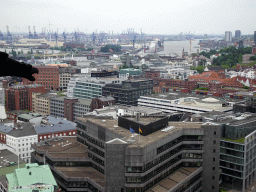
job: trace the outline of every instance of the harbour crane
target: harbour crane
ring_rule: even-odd
[[[33,26],[34,32],[34,39],[38,39],[38,34],[36,33],[35,26]]]
[[[7,24],[7,43],[11,43],[12,41],[12,36],[9,30],[9,26]]]
[[[30,26],[28,26],[29,34],[28,38],[31,39],[33,39],[33,36],[30,30]]]

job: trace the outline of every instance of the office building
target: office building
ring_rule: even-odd
[[[256,142],[255,143],[256,137],[256,114],[248,113],[232,114],[228,114],[214,111],[209,113],[201,114],[196,118],[201,118],[203,122],[211,122],[222,127],[220,145],[220,167],[222,170],[221,177],[223,184],[229,188],[233,188],[235,190],[244,192],[248,189],[252,189],[253,184],[256,180],[256,158],[255,154]]]
[[[5,89],[0,87],[0,105],[4,105],[5,107]]]
[[[32,146],[36,150],[32,154],[33,158],[33,162],[42,162],[44,154],[48,165],[49,165],[58,184],[66,191],[82,191],[90,189],[92,191],[121,191],[125,192],[138,191],[200,191],[217,192],[219,187],[219,153],[220,127],[212,124],[208,124],[185,122],[168,122],[169,116],[124,116],[120,117],[116,120],[106,116],[97,116],[90,115],[90,116],[77,119],[78,128],[77,139],[65,138],[59,141],[52,140],[47,141],[48,145],[43,141]],[[135,131],[132,135],[130,128]]]
[[[241,38],[241,31],[240,30],[236,30],[235,33],[235,38]]]
[[[147,79],[136,79],[131,80],[123,81],[121,85],[115,84],[108,84],[104,87],[103,88],[103,95],[106,96],[112,96],[117,104],[132,105],[136,106],[138,102],[138,98],[141,96],[150,95],[153,93],[153,80]]]
[[[213,96],[190,93],[174,92],[167,92],[165,93],[157,94],[146,96],[141,96],[138,100],[138,106],[141,106],[148,107],[156,109],[160,109],[164,112],[170,113],[171,112],[185,112],[194,114],[195,113],[203,113],[213,111],[218,111],[227,112],[232,111],[233,107],[233,104],[240,103],[244,103],[244,101],[242,100],[231,98],[224,98],[224,99]]]
[[[95,78],[91,78],[89,79],[79,80],[75,82],[75,86],[73,89],[73,93],[72,97],[82,98],[89,99],[96,98],[102,96],[102,90],[106,85],[107,84],[121,84],[122,80],[118,78],[105,78],[99,79]]]
[[[227,42],[231,42],[232,40],[232,32],[228,31],[225,31],[225,39],[223,39]]]
[[[57,97],[57,95],[53,93],[47,93],[43,94],[39,93],[32,93],[32,108],[33,112],[38,113],[42,115],[50,115],[50,98]]]
[[[70,80],[74,75],[77,72],[75,68],[71,67],[60,67],[59,70],[59,86],[60,90],[67,90],[68,85]]]
[[[36,84],[32,84],[34,85],[15,85],[6,89],[6,110],[8,111],[17,110],[21,110],[26,109],[30,111],[32,111],[32,94],[33,92],[42,93],[47,93],[47,91],[42,85]]]
[[[256,31],[254,31],[254,43],[256,46]]]
[[[22,78],[23,85],[39,84],[43,86],[46,90],[52,90],[54,89],[59,90],[60,85],[59,68],[58,66],[33,66],[38,69],[39,73],[37,75],[36,73],[32,75],[35,77],[35,81],[29,81],[28,79]]]
[[[73,98],[67,97],[53,97],[51,98],[50,99],[50,115],[55,117],[59,117],[66,118],[71,121],[73,121],[78,117],[80,117],[88,112],[92,111],[91,110],[91,99],[85,99],[77,98],[71,97]]]

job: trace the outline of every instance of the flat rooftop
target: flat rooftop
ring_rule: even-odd
[[[91,167],[55,167],[58,171],[62,172],[65,176],[70,177],[78,178],[83,177],[81,178],[87,177],[91,180],[95,181],[98,184],[103,187],[105,186],[105,179],[103,174]]]
[[[114,119],[96,119],[92,117],[80,117],[82,118],[78,118],[78,120],[85,121],[90,121],[97,124],[102,125],[106,128],[118,134],[123,138],[124,138],[123,141],[130,143],[130,147],[136,147],[139,143],[139,147],[144,147],[149,144],[161,139],[162,138],[169,134],[171,134],[176,131],[182,129],[201,129],[202,122],[169,122],[168,125],[170,129],[166,131],[162,131],[164,128],[160,130],[146,136],[144,136],[140,135],[140,143],[139,140],[139,134],[135,133],[132,134],[131,131],[124,128],[118,126],[118,120]],[[141,121],[144,117],[140,117]]]
[[[221,102],[240,102],[244,101],[244,100],[232,98],[222,98],[214,96],[208,95],[194,94],[190,93],[186,93],[174,91],[169,91],[169,92],[157,94],[154,94],[146,96],[141,96],[144,97],[148,97],[161,99],[168,100],[176,100],[182,98],[192,97],[198,99],[198,100],[202,100],[208,98],[213,98],[220,101]]]
[[[45,141],[40,142],[32,146],[38,150],[38,152],[42,151],[46,152],[46,151],[54,158],[78,158],[87,158],[88,156],[87,147],[79,142],[77,141],[77,137],[64,137],[58,141],[57,141],[53,139]]]
[[[194,172],[200,168],[197,167],[182,167],[170,175],[165,179],[160,182],[156,185],[151,188],[152,189],[147,190],[147,192],[166,192],[170,190],[189,176]]]

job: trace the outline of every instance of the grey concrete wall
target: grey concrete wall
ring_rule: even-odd
[[[108,192],[118,191],[120,192],[125,185],[126,180],[125,175],[125,152],[126,144],[125,144],[106,143],[106,154],[105,181],[105,191]]]
[[[220,175],[219,171],[219,167],[220,147],[221,127],[220,125],[215,125],[205,124],[202,126],[204,129],[204,134],[203,139],[204,143],[203,148],[204,152],[202,156],[203,160],[203,165],[202,163],[203,169],[203,181],[202,183],[203,191],[212,192],[218,192],[219,186],[219,175]],[[215,145],[214,141],[215,139],[216,143]],[[213,149],[215,149],[215,152],[213,152]],[[216,132],[216,135],[213,133]],[[212,159],[215,158],[215,161]],[[215,170],[212,169],[215,168]]]

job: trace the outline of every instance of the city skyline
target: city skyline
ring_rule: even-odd
[[[199,0],[191,2],[189,1],[182,1],[176,2],[162,1],[155,3],[147,3],[131,1],[125,3],[121,3],[117,1],[110,1],[106,2],[100,1],[96,3],[79,1],[79,0],[70,1],[46,0],[37,1],[27,0],[13,0],[9,1],[5,0],[2,3],[2,7],[0,27],[0,31],[6,33],[6,25],[8,25],[11,33],[22,32],[28,33],[28,26],[30,26],[32,32],[35,25],[36,30],[39,34],[43,29],[54,31],[61,33],[65,30],[68,32],[78,31],[88,33],[105,31],[107,33],[121,33],[129,28],[133,28],[134,32],[150,34],[178,34],[182,33],[203,34],[223,34],[227,31],[235,32],[235,30],[241,30],[241,35],[252,34],[255,30],[253,23],[253,19],[256,15],[255,10],[256,6],[256,2],[251,0],[243,1],[204,1]]]

